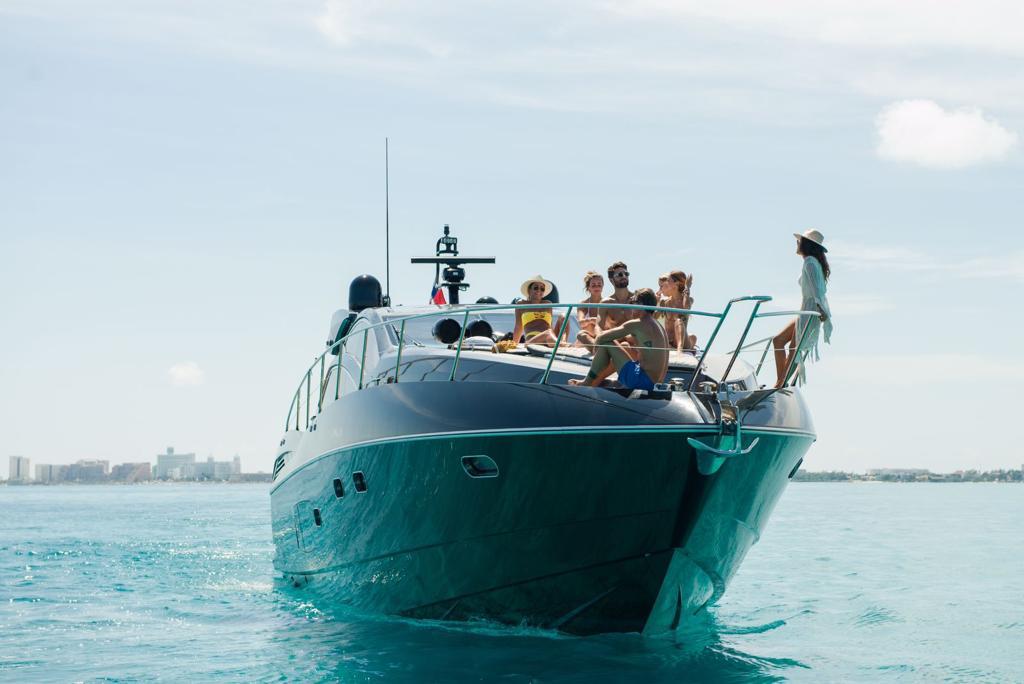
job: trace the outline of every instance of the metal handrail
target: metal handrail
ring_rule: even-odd
[[[563,337],[566,331],[571,314],[574,305],[570,304],[566,310],[554,346],[549,357],[548,362],[541,380],[541,384],[547,384],[548,377],[560,344]]]
[[[772,349],[771,343],[775,339],[775,335],[771,335],[754,341],[738,347],[734,354],[765,344],[763,350],[753,374],[756,376],[760,374],[761,369],[767,356],[768,351]],[[821,316],[820,312],[816,311],[802,310],[794,310],[790,311],[777,311],[761,313],[757,313],[753,318],[790,317],[795,317],[800,318]]]
[[[803,365],[803,359],[801,356],[801,352],[807,353],[810,350],[804,350],[803,346],[808,336],[811,326],[806,325],[789,364],[786,375],[783,382],[783,386],[788,386],[799,366]],[[816,316],[821,314],[815,311]]]
[[[400,318],[403,328],[399,341],[397,360],[400,364],[402,349],[404,345],[404,326],[407,321],[428,318],[434,318],[459,310],[464,310],[464,324],[471,313],[500,312],[542,308],[567,309],[567,314],[563,326],[568,322],[569,313],[577,304],[552,303],[540,305],[527,303],[510,305],[473,305],[404,316]],[[657,312],[720,318],[728,312],[717,313],[686,309],[628,304],[608,303],[587,304],[589,308],[598,308],[632,310],[646,310]],[[307,371],[308,373],[329,354],[337,350],[336,379],[335,400],[341,396],[340,390],[342,358],[352,332],[332,343],[320,354]],[[363,353],[365,356],[366,337],[369,330],[394,325],[396,318],[368,325],[353,334],[364,333]],[[298,387],[290,409],[285,430],[289,429],[292,409],[299,407],[299,394],[306,379],[305,374]],[[463,325],[452,373],[449,379],[453,381],[464,337],[465,325]],[[296,431],[300,420],[299,412],[296,410]],[[398,367],[396,363],[396,382],[398,378]],[[362,389],[361,377],[358,388]]]
[[[470,310],[467,308],[464,314],[463,321],[461,326],[459,339],[454,360],[452,365],[452,369],[449,377],[449,381],[454,381],[455,379],[457,369],[465,336],[466,327],[468,323],[468,319]],[[396,374],[398,373],[398,369],[396,366]]]
[[[749,328],[760,304],[767,301],[771,301],[771,296],[745,296],[729,300],[703,350],[698,362],[694,373],[687,388],[687,391],[692,391],[693,386],[697,379],[702,368],[705,360],[730,310],[734,304],[744,301],[753,301],[757,302],[748,322],[743,336]],[[723,377],[723,382],[728,378],[727,373]]]
[[[556,354],[568,328],[569,318],[579,303],[562,303],[539,304],[524,303],[511,305],[470,305],[393,318],[368,325],[333,342],[316,359],[306,372],[295,393],[284,428],[289,431],[293,410],[295,414],[295,429],[299,431],[302,383],[307,383],[306,424],[308,428],[310,407],[309,397],[311,376],[317,364],[321,364],[321,377],[325,375],[324,366],[328,354],[336,353],[335,374],[335,400],[341,396],[342,358],[346,351],[350,337],[360,333],[363,338],[358,389],[363,389],[366,349],[369,330],[390,326],[401,320],[396,357],[394,383],[399,381],[402,353],[406,343],[405,334],[407,321],[437,317],[462,311],[463,321],[448,381],[454,381],[461,356],[469,314],[493,312],[506,312],[542,308],[566,311],[540,383],[547,384]],[[718,334],[733,305],[745,301],[755,302],[740,340],[731,356],[725,377],[731,369],[739,352],[763,341],[743,345],[754,319],[776,316],[796,316],[819,315],[819,312],[796,311],[759,313],[759,307],[773,298],[766,296],[745,296],[730,300],[720,313],[698,310],[616,303],[587,303],[588,308],[628,310],[645,310],[659,313],[698,316],[716,319],[716,325],[701,354],[687,390],[691,389]],[[805,329],[798,352],[807,333]],[[321,397],[324,390],[321,378]],[[794,361],[790,371],[798,364]],[[322,410],[322,400],[317,406]]]
[[[771,297],[761,296],[750,299],[754,302],[754,306],[741,336],[726,368],[722,375],[723,382],[727,381],[732,368],[749,331],[757,315],[758,310],[763,303],[771,300]],[[691,380],[691,386],[693,381],[697,376],[696,372]]]

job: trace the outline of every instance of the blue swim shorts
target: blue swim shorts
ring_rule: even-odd
[[[649,391],[654,389],[654,383],[636,361],[629,361],[622,366],[618,373],[618,381],[628,389],[640,389]]]

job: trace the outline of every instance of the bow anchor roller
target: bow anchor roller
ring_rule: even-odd
[[[728,458],[749,454],[757,446],[760,438],[754,438],[747,447],[743,448],[742,424],[738,416],[738,410],[732,399],[728,383],[722,383],[725,387],[724,391],[719,391],[716,396],[720,411],[720,417],[718,423],[719,431],[715,439],[715,446],[711,446],[695,438],[687,438],[688,444],[696,450],[698,469],[702,475],[711,475],[717,472]]]

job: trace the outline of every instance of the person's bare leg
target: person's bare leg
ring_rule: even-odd
[[[792,320],[772,341],[777,372],[777,379],[776,388],[780,388],[783,386],[792,358],[791,354],[787,352],[787,344],[791,347],[795,339],[796,329],[796,322]]]
[[[577,334],[576,346],[582,347],[588,350],[592,355],[594,352],[595,339],[591,334],[585,331],[582,331]]]
[[[621,369],[624,364],[630,361],[638,360],[638,358],[634,359],[633,355],[639,356],[638,352],[625,343],[620,341],[616,341],[606,347],[609,357],[609,361],[604,368],[598,375],[594,385],[598,385],[611,375]]]
[[[545,330],[531,337],[527,344],[544,345],[554,347],[556,340],[556,335],[550,330]]]
[[[613,373],[617,372],[618,368],[614,361],[610,361],[601,372],[597,374],[597,378],[594,384],[599,385]],[[617,342],[612,344],[618,344]]]
[[[581,328],[577,334],[574,346],[586,348],[592,355],[594,350],[594,343],[598,332],[594,319],[584,319],[581,324]]]
[[[589,372],[584,380],[573,379],[568,382],[572,385],[578,385],[597,386],[629,360],[631,360],[628,354],[618,342],[614,342],[609,345],[595,347],[594,355]]]
[[[609,364],[610,358],[607,347],[601,346],[594,349],[592,362],[586,378],[582,380],[574,379],[569,380],[569,385],[581,385],[594,386],[602,380],[601,374]],[[595,369],[601,369],[600,371]]]

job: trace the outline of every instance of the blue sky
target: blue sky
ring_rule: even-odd
[[[510,300],[522,280],[540,271],[573,297],[583,272],[623,258],[641,285],[672,267],[694,272],[697,307],[715,309],[736,294],[770,293],[785,307],[796,304],[799,267],[790,233],[815,226],[826,235],[834,270],[830,291],[837,329],[807,387],[820,436],[807,465],[813,469],[1021,467],[1024,451],[1003,443],[1001,421],[1020,409],[1024,243],[1021,234],[1024,14],[1017,3],[985,1],[940,8],[926,2],[688,2],[516,3],[308,2],[6,2],[0,4],[0,299],[4,333],[0,338],[0,450],[47,464],[102,457],[117,462],[151,458],[167,446],[225,459],[239,452],[246,470],[268,469],[294,386],[319,346],[354,274],[383,271],[383,139],[391,136],[392,291],[396,302],[422,303],[433,271],[407,265],[407,257],[428,252],[446,222],[468,252],[497,255],[499,264],[470,271],[473,292]]]

